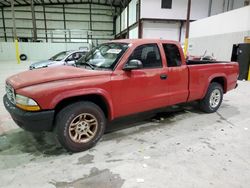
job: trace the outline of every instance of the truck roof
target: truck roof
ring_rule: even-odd
[[[171,40],[159,39],[120,39],[116,40],[109,41],[112,42],[127,43],[138,44],[153,43],[172,43],[178,45],[180,45],[180,43],[176,41]]]

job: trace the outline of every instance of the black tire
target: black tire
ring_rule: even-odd
[[[24,61],[27,60],[27,55],[23,54],[20,55],[20,60]]]
[[[207,92],[205,96],[199,103],[200,109],[205,112],[208,113],[212,113],[217,111],[221,104],[223,99],[223,89],[221,85],[221,84],[214,82],[212,82],[209,86]],[[213,96],[211,96],[213,92],[216,92],[214,91],[219,91],[216,93],[220,93],[220,96],[218,100],[217,101],[219,102],[214,103],[214,105],[211,104],[210,99]]]
[[[99,141],[103,134],[105,130],[106,124],[106,119],[104,114],[100,107],[95,104],[91,102],[76,102],[67,106],[64,108],[57,114],[56,119],[56,126],[54,131],[59,142],[65,149],[71,152],[77,152],[84,151],[92,147]],[[94,117],[97,122],[96,130],[97,129],[95,134],[92,139],[85,143],[78,143],[71,139],[69,128],[74,119],[83,113],[91,114]]]

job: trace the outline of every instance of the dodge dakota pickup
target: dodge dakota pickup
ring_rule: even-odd
[[[239,69],[237,62],[202,61],[186,61],[180,44],[174,41],[162,40],[138,39],[131,40],[126,39],[124,40],[115,40],[100,45],[90,51],[87,55],[76,62],[77,66],[73,67],[67,66],[25,71],[10,77],[6,80],[6,94],[3,99],[6,108],[18,126],[29,131],[54,131],[56,137],[64,148],[70,151],[75,152],[82,151],[94,146],[103,135],[106,125],[111,121],[117,118],[152,110],[181,103],[193,101],[198,101],[201,110],[207,113],[215,112],[220,106],[222,102],[224,94],[233,89],[236,88]]]

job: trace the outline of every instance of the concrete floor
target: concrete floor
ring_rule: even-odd
[[[0,109],[0,187],[39,187],[54,188],[72,187],[79,188],[85,187],[127,188],[136,187],[163,188],[216,187],[236,188],[241,187],[250,187],[250,91],[250,82],[240,82],[238,88],[225,95],[224,102],[217,113],[205,114],[190,106],[178,109],[175,113],[166,112],[158,114],[152,118],[146,117],[142,120],[133,121],[129,120],[122,123],[116,123],[115,127],[124,126],[129,128],[106,134],[96,147],[88,151],[75,154],[68,153],[61,148],[55,145],[53,135],[47,134],[39,139],[34,139],[31,134],[16,127],[4,108],[1,100]],[[20,65],[10,62],[0,62],[1,66],[0,73],[0,98],[4,93],[4,79],[13,73],[27,68],[29,63],[24,62]]]

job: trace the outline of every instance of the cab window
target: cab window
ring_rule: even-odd
[[[177,67],[182,65],[181,56],[179,50],[179,48],[174,44],[163,44],[163,47],[164,49],[167,62],[167,66],[170,67]]]
[[[133,52],[129,59],[130,60],[136,59],[141,61],[143,65],[143,68],[155,68],[162,67],[162,63],[161,58],[157,44],[145,44],[147,45],[142,45],[136,48]]]

